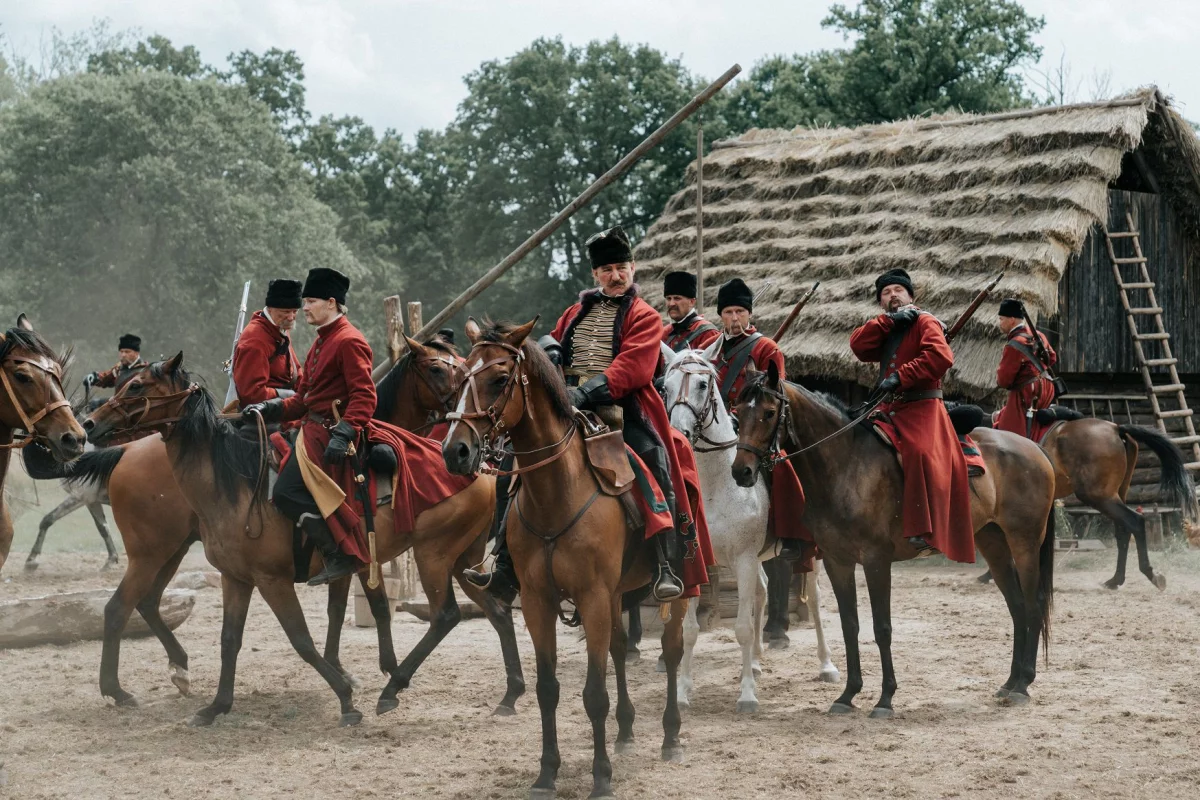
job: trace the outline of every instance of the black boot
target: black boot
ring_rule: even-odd
[[[495,533],[495,542],[492,552],[496,556],[493,568],[490,572],[482,572],[472,569],[465,569],[463,573],[466,580],[474,585],[484,589],[504,603],[510,605],[514,602],[520,589],[514,566],[506,541],[507,519],[510,503],[507,484],[501,489],[498,482],[498,504],[503,503],[503,508],[499,515],[499,520]],[[504,468],[511,469],[512,464],[511,455]]]
[[[777,557],[790,562],[802,559],[804,552],[804,541],[798,538],[780,538],[776,540],[779,543]]]
[[[332,533],[324,519],[312,514],[304,514],[299,526],[322,554],[324,562],[323,570],[308,580],[306,585],[313,586],[322,585],[358,571],[357,560],[341,552],[334,539]]]
[[[669,602],[682,596],[684,589],[682,580],[678,577],[675,566],[682,563],[679,533],[673,529],[656,535],[654,539],[657,562],[657,572],[652,591],[655,599],[661,602]]]

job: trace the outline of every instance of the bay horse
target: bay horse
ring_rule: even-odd
[[[735,407],[739,422],[739,442],[731,473],[740,486],[754,485],[760,469],[769,468],[786,444],[808,497],[804,521],[813,532],[838,602],[846,650],[848,675],[844,691],[830,709],[830,714],[850,714],[863,684],[858,643],[859,628],[855,580],[855,564],[863,564],[883,671],[882,691],[871,718],[893,717],[892,699],[897,687],[891,652],[892,629],[890,615],[891,563],[918,555],[902,534],[903,476],[896,453],[863,425],[854,425],[845,408],[835,400],[781,379],[773,364],[766,372],[751,372]],[[1052,512],[1055,484],[1053,467],[1041,449],[1030,440],[1005,432],[978,428],[972,433],[986,461],[986,474],[971,479],[971,513],[976,545],[993,571],[1012,618],[1014,633],[1010,676],[996,695],[1015,705],[1029,702],[1029,686],[1035,679],[1039,638],[1048,643],[1053,592],[1054,517]]]
[[[593,798],[612,797],[612,767],[606,747],[606,720],[610,705],[605,676],[611,652],[618,691],[616,752],[632,749],[634,713],[626,682],[626,636],[620,617],[621,594],[652,582],[657,561],[641,530],[631,530],[619,499],[601,492],[587,460],[584,441],[561,375],[541,349],[528,338],[537,320],[518,326],[503,324],[467,328],[472,347],[464,366],[467,378],[460,389],[442,452],[448,469],[459,475],[477,472],[501,434],[508,435],[521,477],[507,517],[507,540],[521,586],[522,610],[535,649],[542,736],[541,767],[530,797],[553,798],[560,762],[555,715],[559,699],[556,630],[562,598],[572,598],[585,631],[588,661],[583,700],[593,731]],[[662,759],[682,761],[683,749],[678,737],[681,721],[677,698],[677,672],[683,650],[682,624],[688,600],[672,600],[661,640],[668,673]]]
[[[83,454],[86,440],[84,431],[76,420],[63,390],[62,381],[70,359],[70,352],[60,357],[35,330],[23,313],[15,325],[0,336],[0,478],[0,572],[7,560],[13,539],[13,525],[2,490],[10,463],[11,450],[23,447],[35,440],[43,443],[53,458],[60,462],[69,462]],[[16,442],[17,431],[23,431],[26,437]]]
[[[664,395],[671,425],[686,435],[695,452],[697,467],[716,561],[734,571],[738,594],[738,611],[734,627],[742,653],[741,691],[735,707],[738,712],[757,712],[756,679],[759,673],[763,646],[764,608],[767,598],[767,576],[761,563],[773,557],[774,539],[768,536],[769,498],[765,484],[756,481],[752,487],[740,486],[729,478],[738,439],[734,423],[719,395],[717,370],[701,351],[686,349],[677,353],[663,346],[665,364]],[[816,580],[811,581],[806,600],[816,632],[820,681],[837,682],[840,676],[830,658],[821,621]],[[684,652],[681,669],[680,703],[685,705],[692,686],[691,662],[699,628],[697,620],[698,599],[691,600],[684,626]]]
[[[248,440],[222,418],[212,394],[193,382],[182,366],[183,354],[148,366],[121,387],[113,398],[89,417],[84,426],[91,437],[102,437],[131,423],[163,428],[166,453],[174,479],[199,520],[199,533],[207,558],[222,574],[224,612],[220,682],[215,700],[193,716],[192,725],[208,725],[232,707],[236,664],[251,593],[256,588],[275,614],[297,653],[325,679],[341,702],[340,725],[358,725],[363,715],[353,705],[353,687],[345,675],[316,651],[294,588],[293,523],[276,510],[264,494],[266,454],[261,443]],[[391,506],[375,509],[378,557],[384,563],[412,546],[422,582],[432,605],[445,615],[453,605],[450,578],[453,565],[490,525],[494,508],[494,481],[484,475],[456,494],[419,515],[412,532],[393,531]],[[397,695],[411,680],[403,665],[393,671],[376,707],[379,714],[398,706]],[[414,654],[424,645],[432,650],[428,631]],[[130,415],[129,406],[142,411]]]

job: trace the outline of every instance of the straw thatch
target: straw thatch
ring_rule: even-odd
[[[871,384],[876,368],[856,362],[847,346],[851,330],[876,313],[872,279],[887,268],[904,267],[914,276],[918,303],[950,324],[997,272],[1007,273],[993,297],[1017,296],[1046,316],[1056,313],[1058,282],[1096,223],[1107,221],[1108,187],[1121,174],[1124,155],[1136,149],[1176,212],[1186,220],[1200,221],[1200,147],[1192,130],[1153,87],[1114,101],[988,115],[922,119],[854,129],[753,130],[738,138],[717,143],[704,162],[704,251],[708,306],[711,310],[719,283],[741,275],[756,289],[772,281],[754,308],[761,328],[771,333],[811,282],[821,280],[821,289],[782,343],[790,374],[824,376]],[[672,198],[635,253],[646,298],[661,305],[661,274],[672,269],[695,269],[695,163],[682,190]],[[954,344],[957,362],[948,380],[948,390],[978,397],[992,392],[1002,341],[995,327],[995,303],[987,303]]]

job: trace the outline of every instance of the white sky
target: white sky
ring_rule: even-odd
[[[137,27],[145,34],[162,33],[177,45],[194,44],[207,62],[222,65],[228,52],[276,47],[296,50],[306,64],[309,108],[315,113],[356,114],[381,131],[388,126],[408,135],[423,127],[441,127],[451,120],[464,91],[461,78],[485,60],[510,56],[536,38],[560,36],[571,45],[616,35],[629,42],[646,43],[679,58],[695,73],[712,79],[736,61],[746,69],[765,56],[839,46],[840,36],[819,26],[828,6],[827,0],[694,0],[683,2],[616,0],[594,3],[565,0],[30,0],[0,0],[0,30],[19,48],[35,52],[38,40],[54,25],[69,33],[89,26],[95,18],[109,18],[116,29]],[[1065,51],[1082,100],[1092,99],[1092,75],[1109,71],[1113,93],[1153,82],[1174,97],[1190,120],[1200,117],[1200,3],[1168,0],[1138,3],[1112,0],[1025,0],[1024,7],[1048,21],[1040,41],[1053,65]]]

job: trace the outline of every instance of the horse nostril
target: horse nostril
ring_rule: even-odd
[[[95,427],[95,422],[90,419],[86,419],[82,424],[83,429],[87,432],[91,432]]]
[[[460,462],[465,463],[468,459],[470,454],[468,444],[460,442],[455,446],[455,456]]]
[[[62,445],[68,448],[72,448],[78,446],[78,438],[72,433],[68,432],[63,434],[60,438]]]

